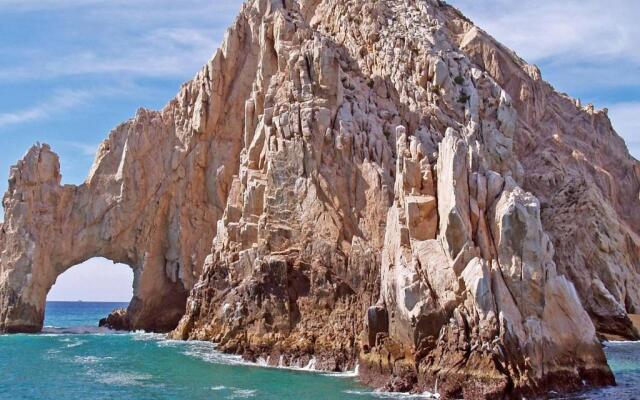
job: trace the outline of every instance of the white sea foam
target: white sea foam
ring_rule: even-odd
[[[373,396],[377,398],[384,399],[439,399],[441,395],[427,392],[418,394],[404,393],[391,392],[375,391],[368,391],[348,390],[343,393],[361,396]]]
[[[72,348],[76,347],[81,346],[81,345],[86,343],[86,341],[82,340],[73,340],[75,341],[70,341],[69,344],[66,345],[66,348]]]
[[[55,360],[59,359],[61,351],[60,349],[50,349],[45,352],[44,358],[48,360]]]
[[[209,388],[213,391],[226,391],[231,392],[224,398],[230,399],[234,399],[247,398],[254,397],[258,390],[248,389],[244,389],[232,387],[228,387],[221,385],[217,386]]]
[[[258,357],[255,363],[255,365],[262,367],[269,367],[269,356],[266,360],[262,357]]]
[[[165,339],[167,340],[159,340],[157,344],[160,347],[170,347],[168,348],[178,347],[184,344],[185,342],[169,339]]]
[[[112,359],[112,357],[108,357],[86,356],[77,356],[75,357],[74,358],[74,362],[80,364],[95,364],[99,363],[103,361]]]
[[[627,345],[631,344],[640,345],[640,341],[635,341],[619,340],[621,341],[615,340],[611,340],[613,341],[604,341],[605,345]]]
[[[148,374],[143,374],[123,372],[118,372],[114,373],[94,373],[92,374],[97,381],[101,383],[110,385],[127,386],[142,386],[145,382],[152,378],[152,376]]]
[[[182,352],[182,354],[196,358],[209,363],[232,365],[256,365],[245,360],[240,356],[227,354],[217,351],[215,344],[207,342],[186,342],[183,344],[185,348]]]
[[[86,326],[81,326],[65,328],[66,327],[45,326],[42,331],[42,334],[49,336],[71,335],[90,334],[95,334],[116,333],[116,332],[104,327]]]
[[[232,393],[225,398],[230,399],[248,398],[256,396],[257,390],[240,389],[236,389],[234,388]]]
[[[133,340],[142,341],[155,341],[158,347],[182,348],[182,354],[199,359],[206,362],[218,364],[235,365],[256,365],[245,360],[240,356],[227,354],[217,351],[217,344],[206,341],[187,341],[168,339],[166,334],[149,333],[142,331],[136,331],[132,333]]]
[[[302,367],[302,370],[307,371],[315,371],[316,369],[316,365],[317,361],[315,357],[312,357],[306,366]]]
[[[166,341],[167,339],[167,335],[165,334],[147,332],[140,330],[129,333],[132,335],[133,340],[140,341]]]
[[[270,357],[266,359],[261,356],[254,362],[243,359],[242,356],[223,353],[217,350],[217,344],[212,342],[204,341],[188,341],[167,339],[167,335],[148,333],[140,331],[133,334],[135,340],[156,341],[159,347],[166,347],[183,348],[182,354],[199,359],[205,362],[215,364],[248,366],[288,370],[318,373],[331,377],[353,378],[358,376],[358,364],[354,371],[334,372],[329,372],[316,369],[317,361],[316,357],[311,358],[306,365],[285,365],[284,356],[281,355],[278,360],[278,365],[270,365]]]
[[[350,371],[330,372],[316,369],[317,363],[317,359],[314,357],[311,358],[308,363],[304,366],[300,366],[292,365],[288,366],[284,365],[283,356],[280,356],[279,362],[277,366],[272,366],[264,363],[264,359],[258,359],[257,363],[252,365],[257,365],[261,367],[272,368],[296,371],[318,373],[328,377],[349,378],[354,378],[358,377],[359,371],[359,366],[360,365],[356,364],[355,369]]]
[[[354,378],[358,377],[359,373],[359,364],[356,364],[355,369],[352,371],[336,372],[328,372],[322,374],[325,376],[333,377],[346,378]]]

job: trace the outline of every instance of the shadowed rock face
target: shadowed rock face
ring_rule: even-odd
[[[46,146],[34,147],[14,169],[4,201],[7,216],[0,234],[0,331],[35,331],[41,327],[45,295],[59,274],[84,259],[98,255],[133,266],[135,295],[126,315],[133,329],[172,329],[174,338],[214,340],[220,349],[274,365],[311,365],[324,370],[351,370],[359,361],[362,380],[394,390],[438,390],[446,397],[485,398],[520,397],[614,382],[596,335],[596,329],[635,337],[626,313],[636,310],[636,293],[629,290],[638,277],[638,162],[632,159],[603,113],[578,107],[541,80],[538,71],[501,46],[450,7],[436,1],[253,0],[246,4],[213,59],[160,114],[141,110],[135,118],[116,129],[102,145],[86,184],[61,187],[56,157]]]
[[[127,311],[126,309],[115,309],[106,317],[99,320],[98,327],[105,327],[113,330],[126,331],[130,330],[131,326]]]

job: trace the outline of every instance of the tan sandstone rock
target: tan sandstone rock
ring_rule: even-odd
[[[631,289],[638,278],[638,162],[631,158],[604,114],[580,109],[541,80],[540,74],[447,5],[437,0],[253,0],[246,3],[217,54],[162,112],[143,111],[113,132],[101,147],[86,184],[61,187],[57,158],[46,146],[34,147],[13,170],[4,203],[7,216],[0,232],[0,331],[35,331],[41,329],[45,296],[60,272],[90,257],[101,256],[133,266],[135,295],[127,313],[134,328],[172,330],[172,337],[216,341],[220,349],[279,366],[314,366],[319,369],[341,371],[360,365],[362,381],[393,390],[437,390],[446,398],[515,398],[614,382],[596,334],[608,330],[635,337],[626,313],[637,311],[637,293]]]

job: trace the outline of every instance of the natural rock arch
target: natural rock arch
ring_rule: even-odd
[[[132,266],[135,274],[134,297],[128,309],[132,329],[167,331],[175,327],[184,312],[187,295],[200,277],[205,256],[210,253],[217,222],[222,216],[233,177],[237,173],[243,136],[244,102],[251,92],[250,83],[256,73],[258,54],[249,50],[254,36],[247,35],[226,43],[192,81],[184,84],[176,97],[160,112],[139,109],[134,118],[118,126],[100,146],[87,180],[82,185],[61,185],[58,156],[46,145],[35,145],[10,171],[9,188],[3,199],[6,220],[0,227],[0,332],[35,332],[42,328],[46,295],[56,277],[70,267],[89,258],[99,256]],[[244,29],[243,21],[237,20],[238,29]]]
[[[184,311],[185,302],[198,270],[178,257],[169,259],[175,246],[167,229],[161,229],[159,219],[169,211],[171,205],[161,198],[156,201],[162,204],[149,222],[142,209],[122,211],[123,199],[100,190],[99,174],[92,175],[86,184],[78,186],[68,185],[60,186],[59,159],[46,145],[32,147],[24,158],[12,170],[9,190],[4,200],[8,218],[2,228],[2,271],[3,277],[0,298],[2,302],[1,329],[8,332],[36,332],[42,329],[46,296],[58,277],[70,268],[94,257],[101,257],[130,266],[134,273],[134,294],[129,307],[133,327],[164,331],[172,329]],[[178,239],[184,242],[192,239],[183,233]]]
[[[193,108],[176,101],[171,102],[162,112],[139,110],[135,118],[117,127],[101,145],[87,180],[82,185],[62,185],[58,157],[46,144],[33,146],[10,171],[9,188],[2,201],[7,215],[0,232],[0,332],[36,332],[42,329],[46,296],[58,276],[71,267],[93,257],[101,257],[131,266],[134,272],[134,296],[128,308],[132,328],[167,332],[175,326],[184,312],[188,293],[198,279],[205,256],[209,253],[216,225],[226,200],[227,183],[232,171],[222,165],[235,157],[235,142],[224,139],[225,130],[208,133],[194,130],[191,120],[177,121],[173,118],[177,107]],[[215,148],[223,148],[219,155],[213,152]],[[183,94],[190,90],[186,85]]]
[[[37,331],[41,329],[45,297],[55,277],[68,267],[88,258],[100,256],[129,265],[136,271],[135,294],[129,309],[133,329],[171,330],[184,312],[187,295],[200,276],[205,256],[210,253],[217,222],[222,216],[233,177],[237,173],[243,137],[244,103],[251,93],[251,82],[255,77],[259,56],[255,50],[256,35],[247,34],[227,42],[190,82],[184,84],[176,97],[160,112],[140,109],[134,118],[118,126],[100,146],[87,180],[81,185],[60,185],[59,160],[46,144],[34,146],[10,171],[9,188],[3,199],[6,218],[0,229],[0,331]],[[235,29],[247,30],[246,21],[238,19]]]

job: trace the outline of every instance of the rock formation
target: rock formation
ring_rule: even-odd
[[[560,271],[573,282],[586,309],[600,333],[615,333],[629,339],[639,339],[640,335],[633,327],[627,315],[640,312],[640,294],[637,289],[640,284],[640,164],[629,153],[623,140],[614,132],[606,110],[596,111],[592,105],[582,106],[579,101],[558,93],[541,78],[540,71],[534,66],[528,65],[493,40],[485,33],[467,23],[460,28],[450,23],[451,29],[464,36],[460,43],[462,49],[478,67],[486,70],[511,97],[519,115],[514,147],[524,171],[522,186],[540,199],[543,225],[555,245],[555,261]]]
[[[115,309],[106,317],[99,320],[99,327],[105,327],[113,330],[126,331],[131,330],[131,324],[129,319],[127,309]]]
[[[216,341],[220,349],[274,365],[311,365],[324,370],[347,370],[359,363],[363,381],[394,390],[437,390],[446,397],[485,398],[520,397],[614,382],[596,334],[609,332],[638,337],[626,314],[637,310],[640,257],[640,166],[613,130],[605,112],[583,108],[545,83],[536,67],[526,64],[449,6],[436,0],[253,0],[246,3],[215,56],[161,113],[144,111],[115,130],[102,145],[88,179],[82,186],[61,186],[57,157],[45,146],[36,146],[12,170],[0,240],[0,331],[36,331],[41,328],[46,294],[60,272],[89,257],[101,256],[133,266],[135,296],[126,314],[132,329],[168,330],[177,338]]]
[[[159,113],[140,109],[135,117],[116,128],[100,146],[87,180],[81,186],[61,185],[58,158],[47,145],[34,145],[10,172],[9,188],[3,199],[5,219],[0,231],[0,332],[35,332],[42,328],[46,295],[59,275],[71,267],[93,257],[100,256],[132,267],[134,274],[134,295],[128,309],[132,329],[167,331],[174,328],[184,313],[187,296],[201,274],[204,259],[210,251],[216,223],[222,215],[233,176],[236,172],[242,140],[236,133],[242,130],[242,112],[221,100],[221,94],[225,92],[225,102],[248,96],[242,81],[230,78],[236,74],[255,75],[255,68],[248,60],[245,69],[235,60],[221,63],[220,58],[206,66],[194,80],[183,86],[178,96]]]

